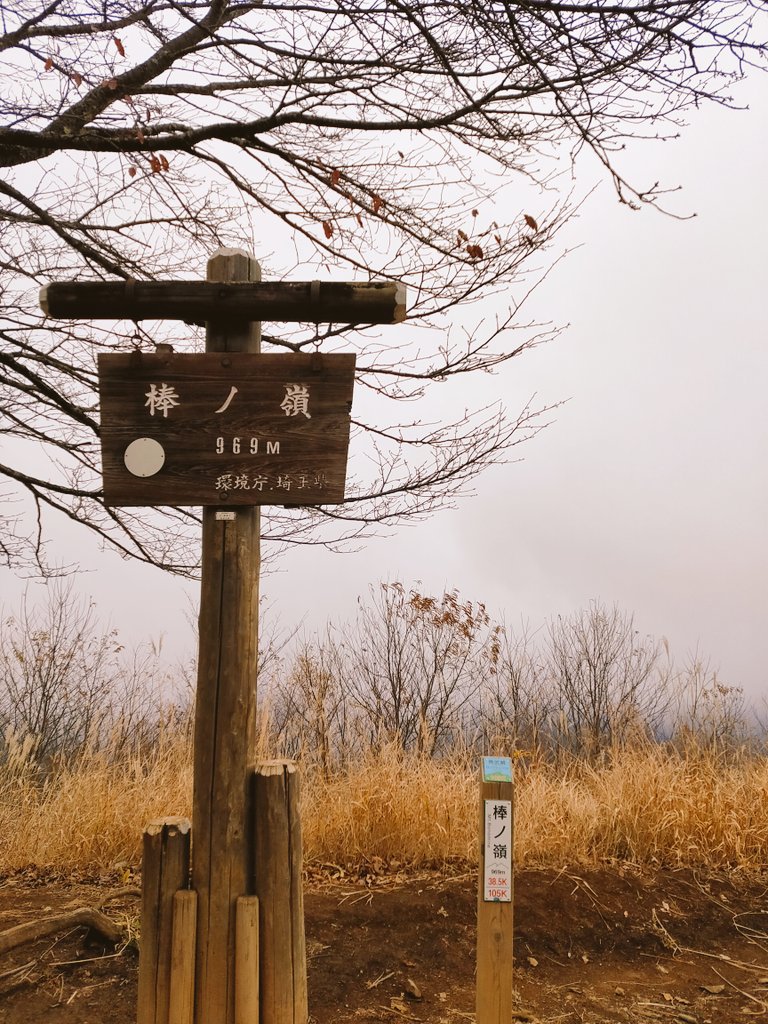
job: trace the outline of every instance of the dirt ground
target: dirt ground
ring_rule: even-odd
[[[662,1021],[677,1024],[718,1024],[768,1016],[768,877],[706,876],[687,870],[644,873],[621,865],[599,869],[528,870],[517,873],[515,884],[515,1022],[576,1024]],[[343,1024],[410,1020],[438,1024],[460,1024],[474,1019],[474,985],[476,878],[469,874],[391,873],[378,864],[363,873],[313,872],[305,896],[311,1021],[315,1024]],[[81,927],[0,956],[0,1022],[18,1024],[132,1024],[135,1018],[137,959],[135,940],[121,949],[105,948]],[[88,880],[20,874],[0,880],[0,929],[82,906],[97,906],[126,881],[113,878]],[[139,904],[134,895],[111,900],[105,909],[132,936]]]

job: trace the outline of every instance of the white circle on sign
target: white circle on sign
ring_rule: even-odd
[[[124,453],[125,466],[132,475],[139,477],[149,477],[154,475],[163,467],[165,460],[165,453],[161,444],[154,439],[144,437],[135,440],[129,444]]]

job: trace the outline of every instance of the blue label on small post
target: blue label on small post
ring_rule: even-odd
[[[510,758],[504,757],[482,757],[482,777],[484,782],[512,782],[512,762]]]

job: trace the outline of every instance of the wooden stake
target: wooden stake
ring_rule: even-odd
[[[145,828],[143,839],[141,932],[138,989],[138,1024],[169,1024],[169,1015],[171,972],[171,946],[174,893],[188,886],[190,854],[190,821],[182,818],[167,818],[152,822]]]
[[[193,890],[181,890],[174,893],[173,906],[173,922],[171,956],[170,1001],[168,1024],[193,1024],[194,1018],[196,921],[197,915],[197,893]]]
[[[246,896],[238,898],[236,912],[235,1017],[235,1024],[258,1024],[259,1020],[259,902],[256,896]]]
[[[255,739],[260,516],[258,507],[227,510],[234,518],[222,518],[222,510],[207,506],[203,513],[202,581],[199,627],[199,659],[195,722],[193,810],[194,833],[193,888],[198,892],[198,911],[195,1024],[234,1024],[235,916],[236,899],[250,892],[247,823],[248,767],[253,758]],[[259,351],[260,325],[251,321],[208,322],[206,351],[226,352]],[[260,265],[241,250],[221,249],[208,262],[208,281],[259,281]]]
[[[295,762],[280,760],[261,763],[254,772],[254,823],[253,827],[254,873],[254,888],[260,903],[260,940],[259,944],[261,1024],[307,1024],[308,1014],[302,876],[302,853],[299,808],[299,776]]]
[[[505,836],[510,852],[513,838],[513,782],[487,781],[481,774],[479,816],[480,856],[478,892],[477,933],[476,1024],[510,1024],[513,1014],[513,902],[486,901],[485,896],[486,853],[485,836],[485,801],[510,801],[510,809]],[[506,881],[512,896],[512,871]]]

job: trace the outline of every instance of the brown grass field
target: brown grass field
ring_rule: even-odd
[[[675,1024],[723,1024],[768,1015],[768,760],[692,749],[685,754],[651,745],[605,755],[597,765],[579,761],[557,765],[516,757],[515,1022],[557,1024],[671,1021]],[[474,984],[478,760],[466,754],[440,760],[405,755],[391,746],[368,753],[330,779],[310,765],[303,767],[303,801],[310,1006],[312,1024],[344,1024],[404,1020],[441,1024],[463,1024],[474,1019]],[[111,948],[80,927],[5,953],[0,961],[0,1022],[18,1024],[130,1024],[135,1019],[141,831],[155,817],[190,813],[191,762],[189,741],[169,735],[144,755],[139,750],[118,760],[91,753],[39,780],[23,743],[14,746],[0,781],[0,921],[5,928],[80,906],[102,906],[123,930],[123,942]],[[408,996],[414,982],[420,998]]]
[[[695,747],[684,754],[653,744],[606,755],[597,766],[581,761],[553,764],[516,757],[515,861],[518,868],[601,864],[618,861],[642,867],[689,867],[699,869],[755,870],[765,866],[768,847],[768,760],[762,756],[728,757]],[[189,741],[171,735],[144,754],[135,751],[115,761],[101,754],[86,754],[49,775],[42,784],[33,774],[21,744],[0,775],[0,872],[32,868],[42,871],[100,873],[139,862],[143,826],[155,817],[190,814],[192,765]],[[418,870],[476,863],[478,761],[467,753],[443,759],[409,756],[393,747],[368,752],[329,779],[310,765],[303,768],[303,824],[305,859],[308,864],[329,863],[352,867],[377,859]]]

